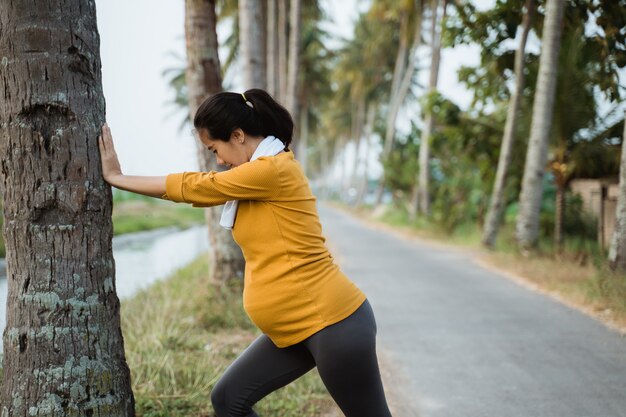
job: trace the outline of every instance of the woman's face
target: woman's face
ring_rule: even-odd
[[[225,141],[211,138],[207,130],[201,128],[198,132],[199,139],[209,150],[215,154],[218,164],[226,165],[230,168],[238,166],[249,161],[244,144],[244,135],[242,129],[236,129],[231,135],[229,141]]]

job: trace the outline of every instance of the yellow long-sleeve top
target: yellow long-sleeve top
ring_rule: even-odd
[[[246,262],[243,295],[244,309],[252,321],[280,348],[300,342],[316,332],[347,317],[361,305],[366,296],[336,265],[326,246],[316,207],[316,200],[300,165],[291,151],[271,156],[265,156],[223,172],[187,172],[167,175],[166,192],[163,198],[200,207],[220,205],[230,200],[239,200],[237,213],[233,229],[233,237],[241,248]]]

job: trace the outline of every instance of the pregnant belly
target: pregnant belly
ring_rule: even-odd
[[[262,285],[245,283],[243,294],[244,309],[254,324],[265,333],[271,337],[278,334],[282,337],[286,335],[300,332],[321,321],[322,319],[310,294],[298,285]]]

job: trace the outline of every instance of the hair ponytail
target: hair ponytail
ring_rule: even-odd
[[[292,140],[294,124],[291,116],[287,110],[270,96],[266,91],[259,89],[251,89],[242,94],[227,92],[218,93],[206,99],[199,107],[194,118],[194,128],[199,129],[207,129],[212,138],[227,141],[234,130],[240,128],[249,135],[266,137],[271,135],[281,140],[288,149]]]

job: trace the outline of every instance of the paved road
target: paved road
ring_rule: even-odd
[[[386,389],[396,394],[392,400],[396,417],[626,417],[626,338],[581,313],[474,264],[467,252],[434,247],[371,227],[359,220],[320,203],[320,215],[328,245],[344,272],[367,294],[376,314],[378,327],[378,349],[387,372]]]

